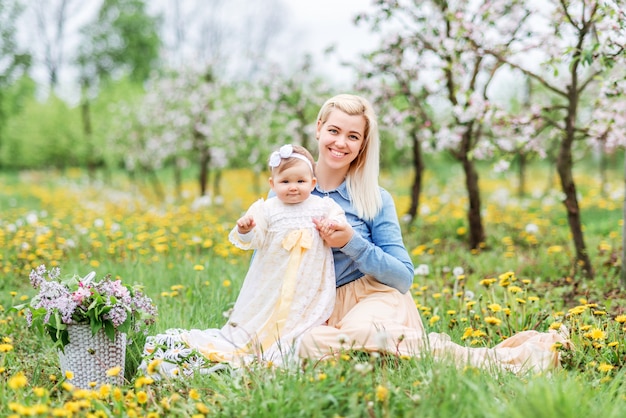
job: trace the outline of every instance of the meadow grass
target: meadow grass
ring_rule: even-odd
[[[562,350],[562,367],[544,375],[514,375],[506,372],[463,368],[432,360],[427,353],[418,358],[346,353],[333,361],[307,362],[300,367],[278,368],[263,363],[191,378],[155,382],[136,373],[142,341],[139,336],[127,352],[126,385],[119,387],[104,386],[93,390],[76,390],[61,372],[51,341],[27,328],[22,313],[9,308],[33,296],[28,280],[29,271],[41,264],[60,267],[63,274],[110,273],[126,282],[142,284],[159,309],[159,317],[151,332],[174,328],[221,328],[236,298],[251,256],[229,244],[226,237],[236,218],[260,196],[257,185],[264,183],[245,170],[224,172],[222,202],[196,201],[196,183],[185,181],[182,198],[156,201],[148,185],[134,184],[121,175],[110,178],[106,183],[90,181],[82,171],[25,173],[0,178],[0,272],[0,416],[187,416],[428,417],[555,417],[585,417],[597,411],[608,417],[619,416],[626,405],[626,389],[622,383],[626,367],[624,294],[619,285],[623,191],[618,180],[608,186],[606,196],[598,192],[598,185],[590,176],[578,178],[587,245],[598,275],[592,282],[576,275],[569,232],[557,187],[547,187],[545,167],[538,166],[529,180],[529,196],[517,198],[514,177],[484,171],[481,183],[484,219],[488,237],[483,250],[470,252],[466,246],[465,195],[459,171],[445,167],[427,173],[419,218],[413,225],[404,225],[405,243],[417,268],[412,293],[427,331],[448,333],[455,342],[477,347],[492,346],[522,329],[545,331],[567,325],[575,350]],[[408,207],[409,177],[406,172],[384,172],[380,183],[394,194],[400,218]]]

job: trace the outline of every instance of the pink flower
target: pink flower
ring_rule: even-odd
[[[81,286],[79,289],[72,293],[72,300],[79,304],[81,304],[84,299],[90,297],[91,293],[89,289]]]

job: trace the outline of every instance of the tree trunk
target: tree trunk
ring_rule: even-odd
[[[146,172],[147,170],[148,177],[155,193],[159,201],[163,202],[165,199],[165,194],[162,186],[159,180],[155,170],[151,168],[145,168]]]
[[[413,159],[414,177],[411,189],[411,202],[408,214],[410,218],[410,223],[413,223],[417,216],[419,205],[419,201],[421,193],[423,177],[424,165],[421,147],[417,131],[414,129],[412,133],[412,145]]]
[[[81,109],[81,116],[84,136],[86,143],[86,164],[90,180],[94,181],[98,164],[97,159],[94,154],[93,131],[91,120],[91,116],[90,101],[87,94],[88,87],[87,83],[83,83],[81,96],[82,95],[80,107]]]
[[[221,184],[222,170],[218,169],[215,169],[213,175],[213,193],[214,199],[218,198],[218,197],[222,196],[221,191]]]
[[[182,172],[181,163],[179,162],[179,158],[177,157],[174,161],[174,174],[175,194],[178,200],[182,198]]]
[[[621,275],[621,283],[623,288],[626,288],[626,267],[625,269],[626,261],[626,222],[623,222],[622,229],[622,252]],[[623,176],[624,184],[624,191],[623,214],[623,219],[626,219],[626,153],[624,153],[624,178]]]
[[[526,194],[526,180],[527,156],[523,153],[518,153],[518,160],[519,163],[518,168],[518,198],[523,198]]]
[[[469,201],[468,215],[469,231],[469,240],[470,250],[479,249],[481,245],[485,242],[485,233],[480,212],[481,210],[481,203],[479,185],[479,178],[478,173],[472,160],[465,155],[462,161],[465,177]]]
[[[210,154],[207,149],[201,152],[199,164],[200,164],[199,178],[200,192],[200,196],[204,196],[207,194],[209,173]]]
[[[564,204],[567,212],[568,220],[576,253],[577,268],[580,267],[583,271],[586,277],[593,278],[594,272],[586,248],[583,235],[579,204],[577,198],[577,193],[572,171],[573,163],[572,159],[571,146],[573,139],[573,130],[571,138],[568,133],[562,143],[557,160],[557,170],[560,178],[562,190],[565,195]]]

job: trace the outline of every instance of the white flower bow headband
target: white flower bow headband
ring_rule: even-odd
[[[283,159],[292,158],[296,158],[301,160],[307,163],[313,173],[313,168],[311,163],[308,158],[298,153],[293,152],[293,147],[291,144],[287,144],[280,147],[279,151],[274,151],[271,155],[269,161],[269,165],[272,169],[278,167]]]

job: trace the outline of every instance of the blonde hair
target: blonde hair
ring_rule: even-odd
[[[346,94],[339,94],[326,101],[319,111],[317,119],[319,123],[324,124],[333,110],[337,109],[349,115],[354,116],[362,115],[365,119],[365,125],[364,140],[360,151],[357,157],[350,165],[346,178],[347,190],[353,205],[359,217],[371,220],[378,214],[382,207],[382,200],[378,184],[380,144],[377,117],[371,104],[364,98],[356,95]]]

